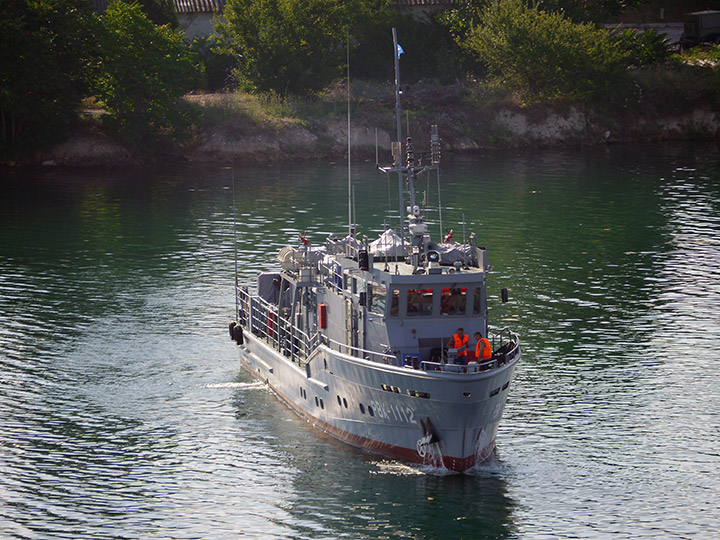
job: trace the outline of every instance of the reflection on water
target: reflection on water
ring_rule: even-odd
[[[678,148],[609,148],[583,152],[540,152],[522,156],[498,154],[456,158],[443,169],[443,228],[477,232],[494,268],[489,286],[494,324],[518,329],[525,351],[498,434],[498,455],[471,475],[437,475],[417,467],[384,460],[325,437],[299,419],[238,367],[236,352],[226,333],[233,306],[233,223],[231,170],[219,167],[103,173],[6,174],[0,206],[0,529],[7,538],[532,538],[560,537],[713,538],[720,525],[717,439],[720,405],[717,345],[720,334],[720,162],[716,147]],[[344,232],[347,213],[343,165],[236,168],[238,258],[241,281],[272,264],[278,248],[304,232],[317,244],[330,232]],[[353,170],[360,230],[375,232],[398,224],[396,186],[364,163]],[[437,203],[435,176],[418,183],[431,207]],[[439,234],[438,211],[429,207],[430,233]],[[499,303],[499,288],[510,288],[511,303]]]

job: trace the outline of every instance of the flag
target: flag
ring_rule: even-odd
[[[399,59],[400,55],[404,54],[404,50],[402,48],[398,43],[397,46],[397,56]]]

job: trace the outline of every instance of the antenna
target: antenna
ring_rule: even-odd
[[[356,223],[355,199],[355,186],[352,186],[352,224],[353,222],[352,232],[354,237],[354,232],[355,227],[354,226]]]
[[[438,201],[439,221],[440,233],[439,238],[443,238],[442,212],[441,196],[440,181],[440,171],[439,167],[436,169],[437,173],[437,183]]]
[[[235,189],[234,166],[231,166],[231,178],[233,202],[233,236],[234,258],[235,289],[234,293],[235,299],[235,317],[238,317],[238,299],[237,295],[238,283],[238,268],[237,245],[237,235],[236,200]]]
[[[353,236],[354,223],[353,216],[353,204],[352,197],[353,193],[351,175],[351,130],[350,93],[350,65],[349,30],[346,28],[346,55],[347,77],[347,156],[348,178],[348,217],[349,235]]]
[[[377,126],[375,129],[375,149],[376,163],[376,167],[379,167],[379,158],[378,139],[378,135]]]
[[[395,63],[395,79],[396,101],[396,110],[397,144],[401,145],[402,138],[401,115],[400,95],[401,91],[400,88],[399,57],[400,57],[398,45],[396,28],[392,27],[393,45],[393,51]],[[405,215],[403,191],[402,178],[402,172],[398,169],[399,207],[401,224],[400,229],[402,243],[403,249],[405,244]],[[399,155],[403,154],[400,150]]]

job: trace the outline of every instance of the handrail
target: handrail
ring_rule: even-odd
[[[360,354],[352,354],[352,356],[356,356],[368,360],[374,361],[388,365],[396,365],[398,359],[395,356],[359,348],[344,344],[331,339],[326,336],[322,336],[322,342],[328,345],[333,344],[337,347],[338,352],[343,352],[343,348],[349,351],[354,351]],[[372,360],[372,356],[378,357],[383,361]]]
[[[236,292],[238,303],[237,320],[250,332],[265,340],[274,348],[300,365],[306,364],[310,357],[320,344],[324,344],[335,351],[381,364],[396,366],[400,365],[397,356],[368,350],[338,342],[318,332],[311,336],[296,326],[288,319],[280,315],[277,306],[265,300],[256,294],[251,294],[247,287],[237,287]],[[493,358],[488,361],[462,365],[424,361],[420,363],[420,370],[467,373],[473,373],[485,371],[501,366],[513,360],[519,351],[519,338],[507,326],[498,331],[489,331],[493,345]],[[495,339],[500,339],[500,345],[495,347]]]
[[[510,328],[506,326],[499,330],[495,331],[489,329],[488,333],[492,338],[492,347],[494,351],[496,349],[495,344],[495,337],[499,338],[500,342],[498,348],[502,347],[505,343],[503,336],[507,333],[507,341],[513,341],[518,344],[518,339],[516,334],[510,330]]]
[[[237,291],[238,301],[238,320],[251,332],[266,340],[271,346],[300,364],[304,363],[317,346],[317,338],[311,338],[286,318],[279,315],[277,307],[258,296],[250,294],[247,288],[239,287]]]
[[[331,265],[327,265],[321,261],[318,264],[318,273],[323,276],[322,283],[337,292],[342,291],[342,284],[343,278],[341,273],[337,271],[338,270]]]
[[[439,371],[446,372],[469,373],[476,373],[490,370],[499,366],[497,358],[489,361],[480,363],[472,362],[466,365],[464,364],[440,363],[436,362],[426,361],[421,362],[420,369],[424,371]]]
[[[252,295],[247,288],[239,287],[237,291],[238,301],[238,321],[247,327],[249,331],[266,340],[271,346],[300,364],[305,364],[314,350],[322,343],[339,352],[387,365],[395,365],[398,359],[394,356],[363,349],[338,342],[318,332],[311,336],[301,330],[288,319],[279,315],[277,306],[268,302],[257,295]]]

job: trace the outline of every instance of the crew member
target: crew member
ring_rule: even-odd
[[[474,336],[477,341],[476,350],[476,358],[479,360],[488,360],[492,358],[492,349],[489,341],[487,338],[483,338],[481,332],[475,332]]]
[[[457,357],[460,362],[461,359],[464,363],[467,353],[467,346],[469,339],[469,335],[464,334],[464,330],[461,326],[448,342],[447,347],[457,349]]]

